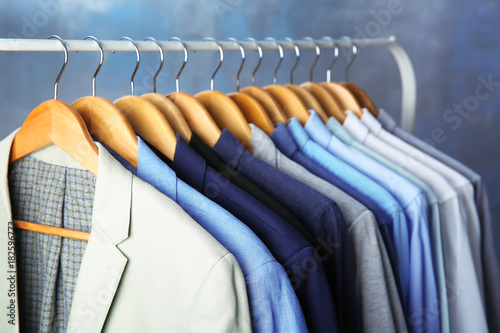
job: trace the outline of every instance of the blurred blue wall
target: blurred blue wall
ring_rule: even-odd
[[[500,239],[500,182],[499,162],[500,124],[500,86],[493,86],[490,96],[477,105],[471,104],[466,115],[447,120],[444,115],[453,113],[453,109],[472,102],[481,76],[500,83],[500,4],[498,0],[455,0],[419,1],[405,0],[339,1],[317,0],[302,1],[236,0],[190,0],[174,1],[146,0],[132,3],[121,0],[53,0],[23,1],[5,0],[0,3],[0,37],[43,38],[55,33],[66,39],[80,39],[91,34],[100,39],[117,39],[125,35],[138,40],[151,36],[162,40],[176,35],[185,40],[198,40],[208,36],[221,40],[231,36],[241,40],[249,36],[260,39],[270,36],[280,39],[287,36],[297,39],[307,36],[318,38],[327,35],[337,38],[345,35],[353,37],[386,37],[394,34],[409,54],[416,70],[418,85],[418,103],[416,136],[429,139],[434,128],[442,128],[447,138],[437,147],[468,165],[482,175],[489,192],[496,237]],[[54,53],[7,52],[0,54],[0,139],[20,126],[30,110],[43,101],[52,98],[53,82],[62,60],[62,54]],[[401,97],[399,76],[396,65],[386,49],[362,49],[350,71],[351,80],[365,88],[379,106],[384,108],[399,119]],[[135,63],[134,53],[107,54],[97,83],[98,95],[113,100],[129,92],[129,79]],[[70,53],[68,68],[61,81],[59,97],[69,102],[91,93],[91,77],[98,60],[97,53]],[[217,65],[217,53],[198,52],[192,54],[181,80],[181,90],[191,93],[208,89],[211,72]],[[225,92],[235,91],[235,71],[239,65],[239,51],[226,54],[227,60],[216,78],[215,88]],[[158,63],[158,55],[152,52],[144,55],[135,83],[139,94],[152,90],[151,78]],[[166,54],[166,64],[159,78],[158,91],[165,94],[175,89],[174,78],[181,61],[181,53]],[[257,85],[270,84],[277,54],[266,51],[262,67],[257,74]],[[313,51],[304,51],[295,74],[296,83],[307,80],[309,67],[313,60]],[[294,59],[292,52],[287,52],[277,80],[282,83],[287,82]],[[324,51],[315,72],[315,80],[323,80],[332,53]],[[257,54],[248,53],[246,66],[242,74],[242,86],[250,84],[249,76],[257,59]],[[346,59],[342,56],[334,68],[334,79],[343,81]]]

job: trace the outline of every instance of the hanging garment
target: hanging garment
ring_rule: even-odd
[[[355,278],[351,244],[348,235],[345,221],[336,203],[302,183],[275,169],[250,154],[229,131],[225,130],[213,148],[215,152],[235,170],[239,170],[247,177],[269,194],[278,200],[301,220],[324,246],[318,253],[323,262],[325,269],[334,297],[340,329],[355,332],[360,332],[359,312],[354,282]]]
[[[67,327],[68,332],[126,332],[149,331],[205,331],[206,327],[212,327],[216,331],[251,331],[250,315],[244,277],[234,256],[230,253],[171,200],[124,169],[102,146],[98,144],[99,152],[99,170],[96,178],[90,238],[85,248],[72,298]],[[6,230],[13,218],[7,180],[9,154],[15,132],[0,143],[0,173],[4,175],[1,183],[0,222]],[[45,153],[43,163],[62,165],[68,174],[77,174],[67,154],[52,145],[38,153]],[[0,323],[1,332],[19,332],[21,319],[17,315],[12,326],[6,320]],[[10,297],[6,291],[2,296],[4,305],[14,301],[17,307],[20,301],[19,293]],[[11,269],[7,260],[1,261],[4,272],[16,270],[16,263]],[[8,291],[10,282],[1,278],[0,288]],[[37,170],[27,169],[29,178],[38,177]],[[2,233],[1,244],[8,244],[7,233]],[[23,252],[17,254],[21,263],[28,258]],[[7,245],[0,250],[3,258],[7,258]],[[55,214],[62,214],[60,206],[55,208]],[[43,222],[43,216],[39,216],[34,222]],[[85,179],[77,176],[77,183]],[[37,191],[36,196],[45,195]],[[57,278],[65,280],[64,275]],[[70,258],[60,257],[63,261]]]
[[[471,249],[482,299],[484,304],[484,296],[483,273],[481,254],[481,234],[479,218],[475,205],[474,196],[474,190],[472,184],[463,176],[456,171],[391,134],[384,130],[380,122],[365,109],[361,121],[366,125],[370,132],[404,153],[421,162],[437,172],[451,184],[457,193],[461,204],[461,208],[464,210],[466,219],[468,238],[467,238]]]
[[[313,111],[304,128],[310,138],[331,153],[365,174],[385,188],[397,199],[403,209],[408,225],[409,235],[408,242],[410,247],[409,256],[409,280],[404,282],[407,293],[405,297],[406,307],[409,313],[414,314],[420,312],[422,308],[429,308],[438,301],[436,283],[432,259],[431,243],[428,228],[427,211],[428,205],[423,191],[403,177],[351,147],[347,146],[340,140],[332,135],[316,114]],[[425,328],[424,332],[440,332],[439,321],[429,321]]]
[[[136,174],[139,178],[147,182],[176,202],[197,222],[235,256],[244,274],[249,300],[253,332],[306,332],[307,329],[302,310],[286,273],[282,266],[274,259],[269,251],[257,236],[247,227],[224,209],[219,206],[176,177],[175,172],[166,165],[146,144],[142,139],[138,137],[138,162]],[[123,160],[117,159],[123,163],[128,163]]]
[[[207,165],[205,160],[201,157],[178,136],[174,162],[170,161],[158,152],[152,149],[161,159],[171,167],[182,180],[227,210],[251,229],[260,238],[287,273],[303,310],[307,325],[312,332],[339,332],[333,298],[322,263],[314,247],[309,244],[302,235],[270,209],[220,175]]]
[[[234,170],[229,166],[214,153],[212,149],[208,146],[194,133],[193,134],[189,143],[189,144],[207,163],[211,167],[221,175],[258,200],[271,209],[291,225],[305,237],[305,239],[315,247],[319,245],[310,232],[293,214],[280,203],[257,186],[247,178],[242,175],[240,171]]]
[[[377,119],[386,130],[425,153],[433,157],[467,177],[474,187],[475,201],[479,216],[481,231],[481,251],[485,300],[489,330],[492,332],[496,332],[500,331],[500,284],[497,283],[500,279],[500,271],[498,259],[495,250],[493,238],[492,225],[486,189],[480,175],[479,175],[468,167],[437,149],[400,128],[389,114],[380,108],[380,113]]]
[[[486,332],[487,328],[484,305],[478,277],[476,273],[471,249],[468,241],[463,242],[467,237],[467,226],[465,213],[461,207],[458,195],[451,185],[439,174],[418,161],[410,157],[371,134],[364,124],[351,112],[347,112],[347,117],[343,125],[348,132],[357,140],[374,150],[402,166],[426,182],[433,190],[439,198],[439,205],[442,234],[444,259],[447,282],[447,290],[451,332],[469,332],[473,330],[479,332]],[[437,310],[431,309],[427,313],[437,313]]]
[[[393,271],[382,239],[375,220],[373,213],[357,201],[334,186],[314,175],[303,167],[289,159],[279,151],[268,136],[254,125],[250,124],[252,131],[252,140],[253,154],[258,158],[294,178],[304,183],[337,202],[347,223],[349,235],[352,243],[356,270],[356,281],[362,327],[363,332],[401,332],[407,330],[403,309],[396,285]]]
[[[429,208],[428,214],[429,220],[429,231],[431,238],[434,270],[436,277],[437,289],[439,297],[439,309],[440,327],[442,333],[450,332],[450,327],[446,281],[442,244],[441,229],[439,206],[439,201],[437,197],[428,185],[400,165],[393,162],[375,151],[368,148],[359,142],[355,140],[335,118],[331,117],[326,125],[329,131],[344,142],[401,175],[418,186],[425,191]]]

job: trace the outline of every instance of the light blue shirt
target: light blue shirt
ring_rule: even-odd
[[[331,117],[326,125],[330,132],[347,144],[369,156],[408,179],[424,190],[427,196],[427,200],[429,204],[429,227],[431,238],[434,269],[436,276],[439,299],[440,313],[439,311],[441,332],[450,332],[450,325],[448,299],[446,284],[446,278],[441,230],[441,225],[438,198],[427,184],[404,168],[355,140],[339,122],[335,118]]]
[[[332,135],[315,112],[311,110],[311,114],[304,128],[310,138],[331,153],[360,171],[378,183],[390,192],[402,206],[408,223],[409,233],[408,246],[409,244],[410,262],[409,281],[402,284],[409,286],[409,292],[405,296],[406,306],[410,315],[419,311],[423,308],[430,308],[432,302],[437,299],[437,290],[432,257],[431,244],[428,227],[427,213],[428,205],[423,191],[418,187],[400,175],[374,160],[353,147],[347,145],[339,139]],[[439,332],[439,322],[434,320],[433,327],[427,326],[426,332]]]
[[[137,176],[152,185],[179,205],[196,221],[234,255],[244,273],[252,318],[252,329],[256,332],[307,332],[307,328],[301,308],[290,281],[284,269],[274,258],[267,248],[251,230],[227,211],[192,188],[177,177],[174,171],[170,168],[139,138]]]

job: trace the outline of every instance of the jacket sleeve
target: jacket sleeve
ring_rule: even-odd
[[[191,306],[188,321],[188,332],[207,332],[207,328],[212,332],[251,332],[251,320],[248,300],[244,277],[240,267],[237,261],[231,253],[228,253],[218,260],[209,272],[206,277],[203,284],[201,285]]]

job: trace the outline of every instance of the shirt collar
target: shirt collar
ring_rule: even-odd
[[[264,160],[273,167],[277,168],[277,150],[272,141],[263,131],[253,124],[249,124],[251,129],[251,140],[254,153],[257,156],[264,156],[263,160]]]
[[[340,139],[348,144],[352,144],[353,140],[354,141],[353,137],[349,134],[339,121],[333,117],[330,117],[329,121],[327,122],[326,126],[330,132]]]
[[[362,143],[365,141],[369,133],[368,129],[355,114],[351,111],[345,111],[347,116],[343,124],[343,126],[351,135],[354,139]]]
[[[279,150],[286,156],[291,159],[298,150],[299,150],[295,142],[291,136],[288,128],[284,123],[280,123],[276,125],[275,130],[271,133],[270,138],[274,143],[278,150]]]
[[[330,143],[332,135],[323,123],[320,117],[314,111],[310,110],[310,116],[305,125],[304,129],[309,136],[322,147],[327,147]]]
[[[288,127],[293,138],[299,147],[301,151],[309,140],[308,134],[305,131],[299,122],[296,118],[291,118],[289,122],[289,123]]]
[[[365,108],[363,108],[363,114],[361,119],[362,123],[366,125],[366,126],[370,131],[376,135],[377,135],[381,132],[382,128],[382,126],[380,122]]]
[[[138,138],[138,155],[137,176],[148,183],[152,185],[165,195],[177,202],[177,177],[174,171],[157,156],[147,145],[142,139]]]
[[[378,118],[377,118],[382,125],[387,131],[392,132],[395,130],[396,126],[397,126],[395,121],[385,110],[381,109],[379,109],[379,114]]]
[[[240,160],[243,156],[246,151],[245,147],[241,145],[231,132],[224,128],[220,137],[217,142],[214,146],[213,149],[221,159],[225,161],[231,167],[236,169],[238,165]]]

